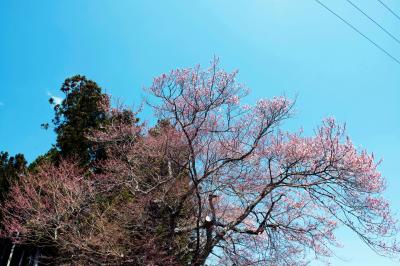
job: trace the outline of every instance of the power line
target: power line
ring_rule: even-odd
[[[400,44],[400,40],[387,30],[371,17],[350,0],[345,0],[350,4],[365,16],[376,25],[381,29],[393,39],[399,44]]]
[[[380,0],[376,0],[383,6],[396,17],[400,20],[400,16],[393,11],[389,6],[382,1]]]
[[[319,0],[315,0],[316,2],[327,10],[342,21],[343,22],[352,29],[367,40],[377,48],[380,50],[392,59],[398,64],[400,65],[400,60],[395,57],[382,47],[367,36],[359,30],[349,22],[343,18],[327,6],[320,1]]]

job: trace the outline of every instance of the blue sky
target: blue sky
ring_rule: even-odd
[[[349,134],[357,145],[364,147],[384,159],[380,169],[387,178],[387,198],[392,202],[394,211],[400,212],[399,180],[398,173],[400,142],[400,66],[312,0],[204,0],[200,1],[174,0],[145,1],[125,0],[12,1],[0,0],[0,149],[11,153],[24,152],[30,161],[49,149],[55,138],[53,132],[40,129],[40,124],[51,120],[53,114],[48,102],[49,95],[60,96],[59,87],[66,77],[76,74],[83,74],[99,83],[109,93],[124,100],[126,104],[139,104],[144,94],[142,88],[150,85],[153,77],[174,68],[189,66],[199,63],[205,66],[215,54],[220,57],[223,67],[228,70],[239,69],[239,79],[251,89],[249,100],[285,94],[290,97],[297,96],[296,117],[286,125],[294,130],[302,126],[308,134],[327,116],[333,116],[341,122],[346,122]],[[337,233],[345,248],[336,251],[339,258],[331,258],[332,265],[398,265],[394,261],[377,256],[345,229]],[[400,45],[390,38],[344,0],[321,0],[394,55],[400,59]],[[377,0],[352,0],[392,33],[400,39],[400,21],[381,6]],[[399,14],[400,2],[396,0],[382,0]],[[147,110],[142,117],[150,120],[151,114]]]

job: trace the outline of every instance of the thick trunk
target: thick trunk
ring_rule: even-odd
[[[204,265],[213,248],[215,245],[216,241],[217,240],[213,238],[213,220],[209,217],[207,216],[204,224],[206,229],[206,242],[203,249],[202,250],[195,258],[193,265],[197,266],[201,266]]]

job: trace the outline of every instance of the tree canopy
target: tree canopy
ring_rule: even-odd
[[[175,70],[157,77],[146,90],[150,95],[149,103],[154,109],[158,123],[154,128],[138,122],[135,112],[124,108],[111,108],[107,97],[95,83],[79,75],[66,80],[62,88],[66,96],[61,105],[55,105],[56,116],[54,122],[57,135],[57,150],[61,155],[57,163],[50,160],[38,161],[34,171],[28,171],[25,177],[12,184],[10,196],[3,205],[2,212],[4,218],[2,234],[11,238],[16,242],[55,247],[57,251],[49,260],[62,264],[159,265],[305,265],[310,258],[319,259],[333,255],[332,247],[338,246],[334,231],[341,226],[347,227],[379,254],[391,256],[399,254],[400,248],[397,242],[398,225],[383,194],[385,181],[378,171],[379,162],[367,151],[355,147],[346,133],[345,127],[331,118],[325,119],[312,136],[305,136],[300,132],[285,131],[280,125],[292,116],[293,102],[288,98],[259,99],[254,105],[242,104],[242,100],[248,93],[247,88],[236,80],[237,72],[227,72],[219,67],[218,60],[214,60],[208,69],[198,67]],[[80,155],[81,161],[74,160],[74,155]],[[105,156],[96,156],[99,150]]]

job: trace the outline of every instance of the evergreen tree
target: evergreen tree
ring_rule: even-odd
[[[26,165],[27,163],[25,159],[23,154],[18,154],[14,156],[9,156],[8,152],[3,152],[3,150],[0,154],[0,203],[2,203],[6,197],[8,193],[11,183],[18,179],[19,175],[23,173],[26,169]]]
[[[94,151],[90,142],[84,135],[90,130],[99,128],[100,124],[104,123],[106,119],[106,111],[108,108],[108,97],[102,91],[96,82],[89,80],[84,76],[77,75],[65,80],[60,90],[66,95],[61,104],[54,105],[55,116],[52,121],[55,126],[55,131],[57,135],[57,141],[55,146],[59,152],[60,157],[66,158],[74,156],[80,159],[82,164],[86,164],[96,157],[101,156],[98,152]],[[49,153],[56,162],[60,158],[51,150]],[[50,103],[54,104],[54,99],[50,98]]]

